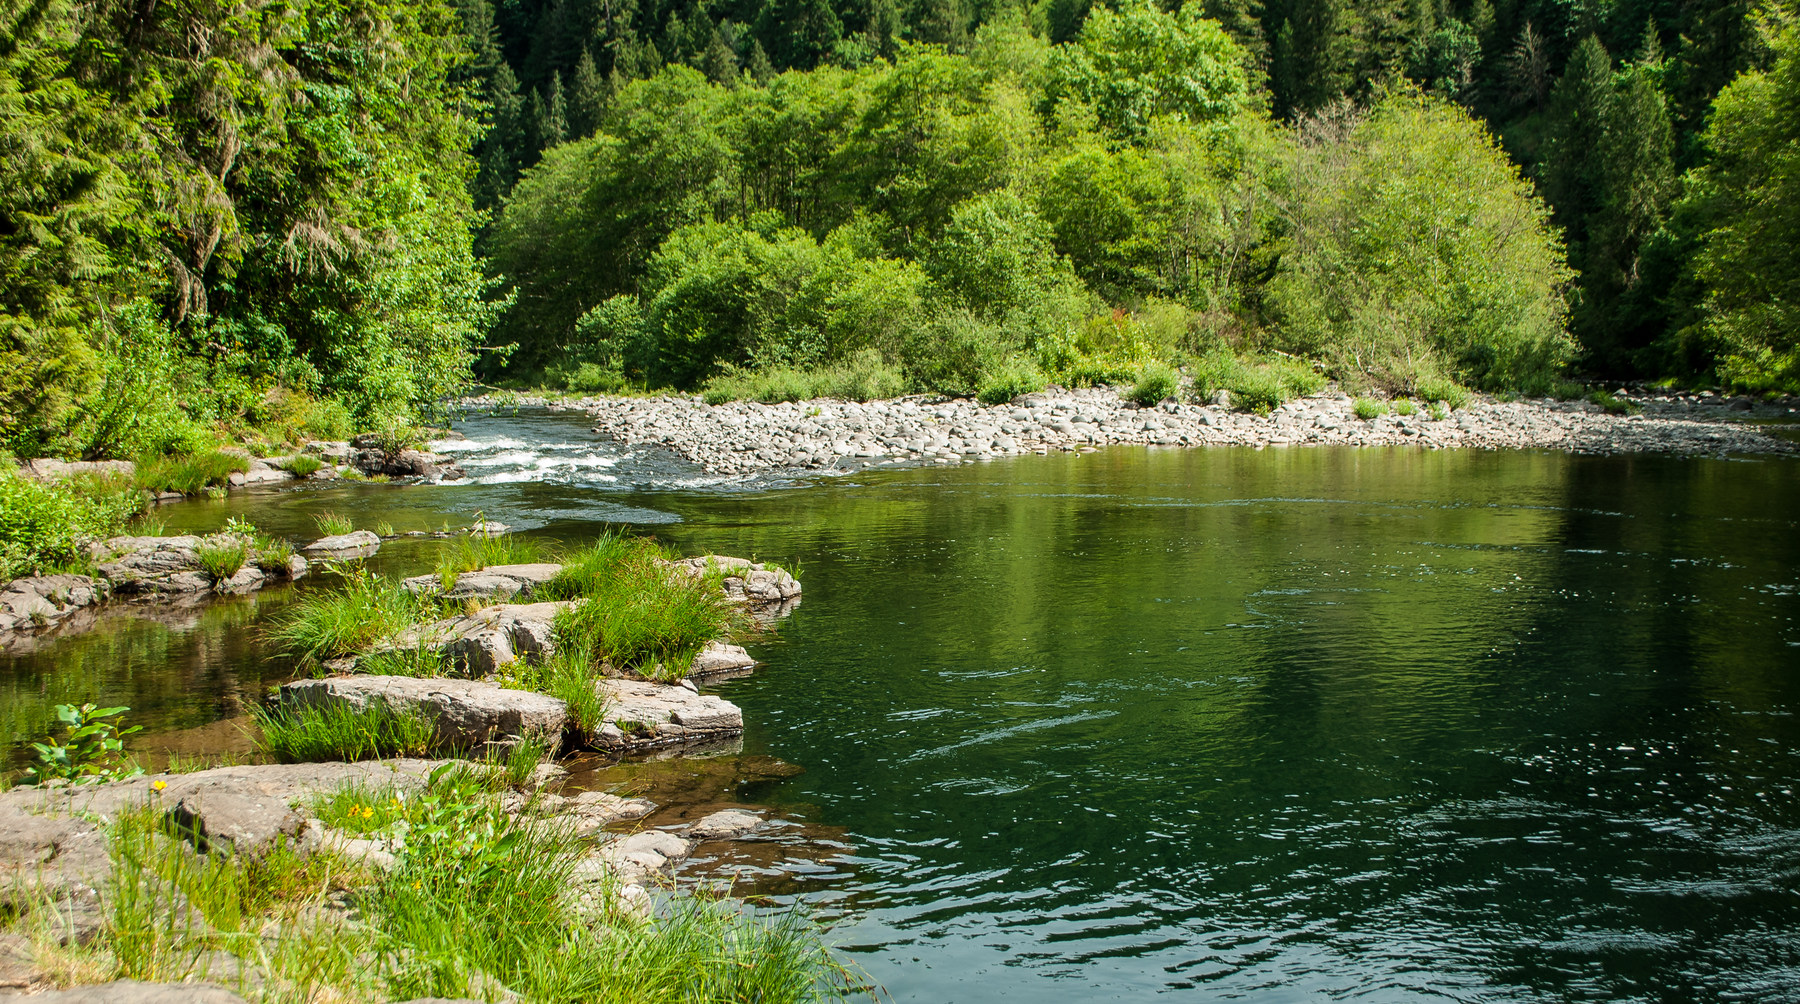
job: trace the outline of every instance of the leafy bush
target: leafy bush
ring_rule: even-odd
[[[57,719],[69,730],[60,743],[55,737],[30,744],[36,755],[36,762],[28,768],[19,783],[23,785],[40,785],[53,779],[82,783],[114,780],[141,774],[141,769],[127,762],[122,753],[124,737],[140,731],[140,727],[119,729],[120,721],[106,721],[131,710],[127,707],[98,708],[90,703],[79,705],[56,705]]]
[[[417,709],[393,709],[379,699],[372,699],[360,710],[346,702],[336,701],[320,706],[257,708],[253,714],[261,733],[259,746],[264,753],[283,762],[351,761],[402,755],[419,756],[431,750],[436,725]]]
[[[976,399],[984,405],[996,405],[1009,402],[1022,395],[1043,390],[1047,382],[1043,374],[1033,362],[1018,356],[1012,356],[983,374],[977,386]]]
[[[1387,413],[1387,405],[1379,401],[1366,398],[1357,398],[1353,405],[1353,411],[1357,418],[1366,421],[1372,420]]]
[[[1174,367],[1161,363],[1152,363],[1144,367],[1136,383],[1125,396],[1130,400],[1144,406],[1152,406],[1166,399],[1175,397],[1179,390],[1180,374]]]
[[[174,492],[186,495],[200,494],[205,488],[225,485],[231,474],[248,472],[250,465],[249,459],[241,455],[213,449],[186,455],[144,457],[138,460],[136,475],[138,486],[153,492]]]
[[[1620,415],[1634,414],[1642,410],[1635,402],[1620,398],[1606,391],[1597,389],[1587,395],[1587,400],[1601,407],[1607,414]]]
[[[1327,380],[1303,361],[1283,356],[1270,356],[1266,358],[1240,357],[1216,351],[1193,362],[1190,368],[1196,391],[1202,399],[1210,399],[1220,390],[1227,391],[1233,407],[1265,414],[1292,397],[1313,394],[1323,388]]]
[[[386,423],[370,435],[376,448],[389,456],[393,456],[405,451],[423,449],[427,442],[427,435],[424,429],[409,422],[394,420]]]
[[[84,563],[83,544],[118,533],[131,518],[142,513],[146,502],[144,494],[125,479],[88,477],[42,483],[11,471],[0,471],[0,580],[57,569],[79,567]]]
[[[865,348],[843,361],[812,370],[789,367],[775,367],[759,370],[728,369],[707,381],[702,396],[711,405],[733,400],[754,400],[769,404],[825,398],[865,401],[896,397],[906,392],[906,381],[898,368],[884,361],[878,351]]]

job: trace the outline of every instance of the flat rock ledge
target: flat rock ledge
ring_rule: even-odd
[[[357,530],[349,533],[324,537],[305,545],[302,552],[317,558],[342,559],[364,558],[372,556],[378,552],[381,545],[381,538],[370,530]]]
[[[114,596],[171,599],[189,599],[215,594],[243,594],[306,575],[309,566],[307,560],[295,554],[279,567],[265,568],[254,564],[253,556],[232,576],[215,582],[201,567],[198,551],[204,544],[249,544],[248,539],[219,533],[209,537],[186,535],[167,537],[119,536],[88,546],[95,563],[95,575],[60,574],[17,579],[0,586],[0,632],[36,631],[58,626]]]
[[[472,750],[490,743],[503,743],[534,732],[560,743],[572,725],[563,701],[535,692],[510,689],[488,681],[359,675],[290,682],[279,689],[276,702],[283,707],[346,705],[360,711],[377,701],[423,714],[435,723],[435,742],[440,750]],[[595,686],[606,702],[605,722],[592,739],[594,746],[616,754],[632,754],[670,746],[712,742],[741,735],[744,723],[739,707],[714,695],[701,695],[690,685],[628,680],[601,680]]]
[[[428,574],[408,578],[402,581],[402,586],[412,592],[450,599],[480,599],[509,600],[515,597],[529,597],[533,591],[553,579],[562,569],[562,565],[554,563],[529,563],[522,564],[491,566],[478,570],[458,574],[447,589],[440,575]]]
[[[967,399],[942,400],[917,397],[862,403],[826,399],[770,405],[744,401],[712,406],[697,397],[585,397],[558,403],[588,412],[596,430],[626,444],[660,444],[714,473],[740,475],[779,470],[855,469],[883,463],[948,464],[1030,453],[1089,450],[1115,444],[1166,446],[1414,446],[1426,448],[1545,449],[1600,455],[1645,452],[1714,456],[1736,453],[1793,454],[1800,445],[1745,420],[1793,420],[1800,412],[1794,399],[1771,403],[1715,395],[1631,390],[1622,395],[1643,410],[1637,415],[1614,415],[1587,401],[1501,400],[1481,396],[1437,421],[1422,407],[1409,416],[1391,412],[1368,422],[1355,416],[1353,398],[1335,390],[1288,402],[1264,416],[1232,409],[1228,399],[1202,404],[1168,400],[1147,408],[1126,400],[1115,387],[1051,389],[989,407]]]

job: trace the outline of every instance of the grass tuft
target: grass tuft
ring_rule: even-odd
[[[249,544],[243,537],[221,537],[204,539],[196,548],[196,560],[201,570],[212,584],[216,585],[229,579],[242,569],[249,555]]]
[[[384,757],[423,755],[432,748],[435,723],[414,709],[393,709],[381,700],[372,700],[360,711],[346,702],[333,702],[320,706],[257,708],[254,714],[262,734],[260,746],[264,753],[284,762],[351,761]]]
[[[358,653],[412,625],[428,612],[426,601],[395,583],[359,568],[348,575],[342,591],[308,593],[293,604],[286,617],[271,630],[269,637],[278,650],[296,659],[320,661]]]
[[[225,485],[231,474],[247,472],[251,463],[247,457],[218,450],[210,450],[188,455],[144,457],[137,462],[135,478],[139,487],[154,492],[176,492],[186,495],[200,494],[205,488]]]
[[[354,525],[349,517],[333,512],[321,512],[313,515],[313,519],[318,530],[324,536],[340,536],[354,532]]]
[[[672,574],[658,562],[663,552],[651,542],[607,535],[565,562],[563,572],[538,592],[541,599],[587,599],[560,612],[553,623],[558,647],[585,654],[589,659],[654,679],[680,680],[694,657],[711,640],[730,636],[746,626],[741,612],[724,598],[716,583],[700,578]]]
[[[1353,411],[1357,418],[1366,421],[1372,420],[1385,414],[1388,410],[1386,404],[1376,400],[1365,398],[1357,398],[1353,405]]]
[[[1127,399],[1146,407],[1154,406],[1164,400],[1175,397],[1180,388],[1180,374],[1175,368],[1161,363],[1152,363],[1144,367],[1136,383],[1125,395]]]
[[[309,477],[324,467],[324,462],[319,458],[305,454],[299,454],[288,459],[281,465],[283,469],[298,478],[304,478]]]

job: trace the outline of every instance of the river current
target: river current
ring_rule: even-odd
[[[1800,1001],[1800,462],[1403,449],[1117,449],[936,468],[875,470],[795,481],[715,479],[658,450],[598,441],[578,415],[472,418],[454,448],[473,477],[460,485],[299,487],[165,507],[171,533],[246,516],[271,533],[305,536],[323,509],[404,531],[464,525],[478,513],[549,541],[576,544],[613,525],[655,534],[683,552],[744,554],[797,568],[806,597],[777,633],[748,644],[765,666],[716,688],[745,711],[744,759],[788,764],[735,794],[835,836],[836,855],[789,862],[758,891],[807,902],[832,924],[831,939],[897,1001],[1131,1001],[1162,993],[1195,1000]],[[98,630],[0,654],[0,708],[16,742],[42,732],[51,703],[82,698],[132,705],[140,749],[246,749],[241,715],[288,668],[262,651],[259,630],[288,599],[275,592],[148,620],[120,615]],[[397,572],[430,567],[435,542],[405,539],[385,546],[376,565]]]

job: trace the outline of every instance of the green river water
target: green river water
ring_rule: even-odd
[[[833,924],[831,939],[897,1001],[1054,1001],[1146,999],[1572,1001],[1800,1001],[1800,463],[1407,450],[1110,450],[944,468],[870,471],[802,482],[713,483],[655,453],[595,443],[577,418],[529,416],[470,423],[472,485],[279,490],[169,507],[170,530],[216,526],[235,513],[299,537],[324,508],[413,530],[465,523],[476,511],[552,540],[580,542],[610,523],[630,523],[690,553],[749,554],[798,566],[806,597],[777,633],[749,645],[765,666],[716,689],[746,712],[742,760],[793,765],[741,784],[733,795],[832,835],[837,853],[778,863],[760,890],[810,903]],[[143,749],[247,749],[237,718],[288,670],[260,650],[258,630],[287,599],[279,591],[156,620],[126,619],[0,656],[0,706],[17,739],[42,731],[51,703],[84,696],[133,706]],[[430,566],[433,542],[390,543],[377,565],[401,572]]]

